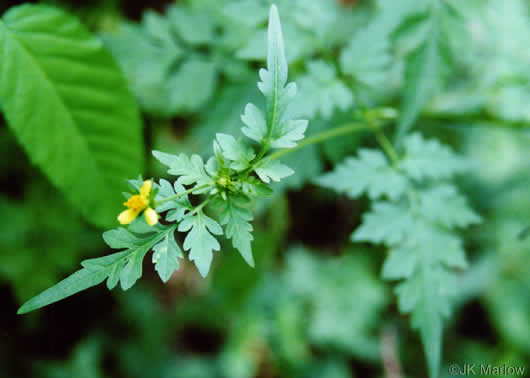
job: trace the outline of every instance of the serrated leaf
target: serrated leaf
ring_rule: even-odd
[[[104,240],[110,247],[114,249],[127,248],[133,247],[139,243],[142,240],[125,229],[121,227],[113,230],[105,231],[102,236]]]
[[[255,154],[251,148],[244,145],[241,141],[237,140],[232,136],[227,134],[218,133],[216,136],[217,141],[222,151],[222,154],[224,158],[232,162],[229,167],[237,171],[241,171],[249,167],[250,162],[255,158]]]
[[[201,108],[212,96],[216,86],[218,68],[214,57],[187,48],[181,44],[201,45],[211,41],[213,25],[206,14],[200,14],[194,10],[174,7],[170,7],[167,16],[161,16],[152,11],[144,12],[141,25],[122,23],[114,33],[108,33],[103,36],[105,42],[129,78],[130,85],[144,110],[154,115],[167,117],[179,114],[192,112]],[[179,20],[189,13],[193,19],[204,19],[190,30],[190,19]]]
[[[410,277],[416,268],[419,261],[420,256],[414,253],[410,253],[410,249],[406,247],[400,247],[392,248],[389,252],[389,254],[384,263],[382,271],[382,278],[389,280],[404,279]]]
[[[399,141],[407,134],[411,127],[418,117],[425,104],[436,94],[441,90],[442,84],[442,80],[446,73],[448,64],[446,40],[442,35],[443,31],[441,26],[443,14],[443,5],[437,1],[431,1],[428,11],[425,15],[424,38],[421,44],[407,57],[405,73],[405,84],[402,108],[402,112],[397,129],[397,140]]]
[[[353,96],[350,90],[337,76],[335,68],[322,60],[308,62],[308,73],[297,80],[300,90],[300,92],[292,104],[292,112],[298,116],[302,116],[312,118],[319,114],[325,119],[329,119],[335,110],[345,111],[353,105]]]
[[[354,78],[356,87],[365,87],[373,89],[383,85],[388,80],[390,67],[392,62],[390,54],[390,46],[387,29],[379,22],[373,22],[365,28],[359,31],[354,35],[349,44],[342,52],[339,60],[342,71]],[[356,90],[362,90],[362,88],[356,88]]]
[[[272,180],[278,182],[283,178],[287,177],[293,174],[294,172],[292,169],[276,160],[267,160],[255,169],[257,175],[263,182],[268,183]]]
[[[419,197],[419,204],[421,213],[430,220],[441,224],[449,228],[460,227],[465,227],[471,224],[480,222],[480,218],[467,204],[464,197],[460,195],[454,186],[446,184],[428,189],[420,192]]]
[[[17,314],[24,314],[35,310],[66,298],[77,293],[102,283],[107,277],[110,272],[106,269],[94,271],[83,268],[74,273],[54,286],[48,289],[24,303],[17,312]]]
[[[187,195],[181,195],[180,197],[169,200],[157,206],[155,210],[159,213],[170,210],[166,217],[166,221],[180,221],[183,217],[185,212],[191,209],[192,207]],[[162,179],[160,181],[158,194],[155,198],[155,202],[160,202],[177,195],[177,193],[183,193],[186,189],[176,181],[173,186],[166,180]]]
[[[173,272],[179,268],[178,257],[183,257],[183,253],[176,242],[173,232],[169,232],[162,241],[153,247],[153,255],[152,260],[155,265],[155,269],[164,283],[168,282]]]
[[[150,33],[146,32],[141,26],[130,23],[122,23],[113,34],[103,34],[103,40],[129,79],[129,84],[136,96],[143,110],[152,114],[167,115],[171,113],[168,102],[167,76],[171,67],[182,57],[182,49],[174,42],[169,42],[155,37]]]
[[[189,251],[189,259],[194,262],[202,276],[205,278],[209,271],[213,257],[213,251],[220,251],[220,245],[213,235],[223,235],[222,227],[215,221],[200,211],[195,214],[190,213],[186,215],[178,227],[178,231],[183,232],[189,231],[184,241],[184,250]]]
[[[338,165],[335,170],[316,179],[316,183],[320,185],[334,190],[341,193],[345,193],[352,198],[357,198],[366,192],[371,199],[376,199],[386,195],[392,199],[396,199],[402,196],[407,189],[408,183],[406,178],[390,166],[386,158],[381,151],[363,149],[359,151],[359,158],[347,158],[343,163]]]
[[[206,12],[189,8],[172,6],[168,8],[168,17],[171,22],[171,25],[181,39],[192,45],[203,45],[213,41],[215,29],[215,26],[211,18]]]
[[[178,70],[171,73],[170,77],[164,80],[167,86],[167,96],[169,115],[192,112],[201,108],[211,97],[215,91],[217,80],[217,68],[214,62],[201,57],[193,57],[182,63]],[[158,96],[162,96],[159,92]]]
[[[455,154],[449,147],[441,145],[437,140],[426,140],[418,133],[413,133],[405,138],[404,143],[406,154],[399,164],[399,168],[412,178],[417,180],[421,180],[426,178],[435,179],[439,179],[448,178],[458,173],[463,173],[470,169],[470,164],[463,158]]]
[[[228,196],[226,201],[222,200],[218,201],[221,207],[220,217],[219,219],[221,224],[226,226],[225,229],[225,234],[227,238],[232,239],[233,246],[239,251],[241,255],[250,266],[254,267],[254,261],[251,248],[251,243],[253,239],[252,233],[253,227],[249,222],[254,218],[250,210],[243,205],[249,200],[242,196]]]
[[[104,226],[114,223],[118,212],[125,178],[136,174],[143,169],[143,155],[141,123],[137,107],[117,66],[98,40],[72,16],[60,10],[46,6],[29,4],[9,9],[0,22],[0,42],[3,46],[0,52],[0,99],[3,111],[9,125],[31,159],[83,214],[90,222]]]
[[[192,155],[190,159],[186,154],[175,155],[153,150],[153,155],[163,164],[169,167],[168,173],[174,175],[179,176],[177,182],[184,185],[194,185],[198,186],[205,185],[213,185],[213,179],[206,173],[203,161],[201,157],[197,155]],[[199,190],[195,193],[201,193],[206,190]]]
[[[416,231],[416,223],[413,216],[407,207],[400,205],[387,202],[374,203],[372,210],[363,216],[363,221],[361,225],[352,235],[352,241],[367,241],[375,243],[384,243],[391,246],[401,243],[409,237],[412,237]]]
[[[296,142],[303,139],[305,131],[307,127],[307,121],[303,120],[291,120],[286,117],[287,107],[296,94],[296,83],[291,83],[287,84],[288,70],[287,62],[285,56],[283,36],[278,13],[276,6],[272,5],[270,9],[268,32],[267,69],[261,69],[259,73],[261,81],[258,83],[258,87],[266,99],[266,108],[267,134],[262,136],[262,130],[260,121],[247,124],[251,131],[252,136],[260,136],[259,143],[267,143],[270,147],[277,148],[288,148],[296,146]]]
[[[267,123],[265,117],[260,109],[253,104],[250,103],[246,105],[245,110],[243,115],[241,115],[241,119],[246,126],[241,129],[244,134],[251,139],[252,139],[259,143],[263,141],[267,133]]]

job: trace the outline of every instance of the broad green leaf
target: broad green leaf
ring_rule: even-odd
[[[203,160],[199,155],[192,155],[190,159],[186,154],[182,153],[179,156],[158,151],[153,151],[153,155],[163,164],[169,167],[168,173],[174,175],[179,176],[177,182],[184,185],[191,185],[193,184],[197,186],[206,185],[213,185],[213,179],[206,173]],[[195,193],[201,193],[206,190],[199,190]]]
[[[251,244],[253,238],[252,233],[253,227],[249,222],[254,218],[251,212],[248,208],[244,207],[248,201],[244,196],[228,196],[226,200],[219,200],[219,202],[221,209],[219,221],[223,225],[225,225],[225,233],[226,237],[232,239],[233,246],[239,251],[241,255],[250,266],[254,267],[254,260],[252,255]]]
[[[345,193],[352,198],[356,198],[366,192],[371,199],[377,199],[383,196],[387,196],[391,199],[397,199],[404,194],[408,186],[408,181],[403,175],[391,167],[388,161],[382,152],[374,150],[363,149],[359,151],[359,158],[348,158],[331,172],[323,175],[316,179],[316,183],[341,193]]]
[[[173,272],[179,268],[178,257],[183,258],[183,254],[174,237],[174,232],[169,232],[162,241],[154,246],[152,260],[155,265],[155,269],[164,283],[168,282]]]
[[[12,9],[5,13],[0,23],[0,42],[3,46],[0,52],[0,99],[4,113],[9,125],[31,159],[83,214],[90,221],[98,225],[108,225],[113,223],[120,208],[124,179],[135,175],[143,169],[143,161],[141,123],[137,107],[117,66],[98,40],[71,15],[50,7],[38,5],[23,5]]]
[[[255,155],[251,147],[245,146],[241,141],[237,140],[231,135],[227,134],[218,133],[216,137],[218,143],[222,151],[223,157],[231,162],[230,167],[231,168],[237,171],[241,171],[249,167],[249,163],[254,159]]]
[[[183,243],[184,250],[189,251],[189,259],[194,262],[202,276],[205,278],[209,271],[213,257],[213,251],[219,251],[220,247],[219,243],[213,235],[223,235],[222,227],[214,220],[206,215],[200,210],[196,214],[190,213],[186,215],[178,227],[178,231],[183,232],[189,231]]]
[[[264,160],[266,161],[257,168],[255,170],[258,176],[263,182],[268,183],[272,180],[278,182],[282,179],[291,175],[295,173],[292,169],[276,160]]]
[[[419,46],[407,57],[405,72],[405,85],[403,98],[402,111],[397,130],[397,140],[400,142],[402,138],[406,135],[418,117],[425,104],[435,95],[441,90],[443,77],[446,75],[448,63],[448,53],[442,25],[445,9],[441,1],[435,0],[429,0],[429,6],[427,11],[424,16],[422,28],[424,32],[423,39]]]
[[[426,140],[418,133],[413,133],[405,138],[403,142],[406,154],[399,164],[399,168],[410,177],[416,180],[420,180],[428,178],[433,179],[438,179],[449,178],[455,174],[467,172],[470,167],[469,161],[457,155],[448,147],[441,144],[436,140]]]

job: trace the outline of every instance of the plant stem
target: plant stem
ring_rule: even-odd
[[[189,214],[193,214],[197,213],[203,209],[210,201],[212,199],[216,196],[215,195],[207,198],[200,204],[192,210]]]
[[[175,199],[180,197],[191,193],[197,190],[203,189],[212,186],[209,184],[205,184],[192,188],[191,188],[183,192],[177,194],[173,196],[165,198],[159,201],[155,201],[153,205],[155,208],[160,205],[164,203]]]
[[[375,122],[371,122],[370,125],[378,142],[383,150],[384,150],[386,154],[391,160],[394,165],[398,163],[400,159],[397,153],[392,144],[386,136],[381,130],[379,126]]]
[[[273,153],[267,158],[274,160],[279,158],[289,153],[294,152],[306,146],[322,142],[328,139],[347,134],[352,133],[358,132],[366,130],[371,130],[371,126],[358,122],[352,122],[328,131],[323,132],[303,140],[294,147],[288,149],[284,149]],[[260,165],[257,163],[254,168]]]

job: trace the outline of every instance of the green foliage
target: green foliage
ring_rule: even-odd
[[[270,180],[277,181],[294,173],[290,168],[266,155],[270,148],[293,147],[303,138],[307,122],[302,120],[291,121],[285,114],[290,101],[296,92],[296,86],[292,83],[287,85],[287,66],[279,17],[276,7],[271,5],[269,29],[269,46],[266,70],[260,71],[261,81],[257,84],[267,100],[267,115],[266,120],[259,109],[248,103],[244,117],[249,120],[249,108],[253,115],[247,125],[252,132],[263,129],[262,138],[254,139],[262,145],[258,156],[251,149],[230,135],[218,134],[213,146],[214,154],[205,164],[200,156],[174,155],[157,151],[152,153],[160,162],[169,167],[168,173],[179,177],[173,185],[162,179],[159,185],[154,184],[156,196],[153,206],[158,211],[172,210],[166,214],[166,221],[177,223],[166,226],[158,225],[150,229],[142,218],[134,221],[128,229],[120,228],[104,233],[103,238],[111,248],[126,250],[107,256],[83,261],[81,270],[25,303],[18,312],[25,313],[62,299],[107,280],[107,287],[112,290],[119,281],[123,290],[131,288],[142,275],[142,265],[145,255],[153,248],[153,262],[162,280],[166,282],[178,265],[177,258],[183,255],[173,236],[175,230],[186,233],[182,249],[189,252],[189,260],[193,261],[203,277],[208,274],[213,258],[213,251],[219,251],[221,247],[214,235],[224,235],[220,224],[204,212],[206,205],[213,200],[220,208],[220,223],[226,226],[226,233],[248,264],[254,266],[250,244],[252,240],[252,226],[247,222],[253,219],[250,211],[241,205],[249,203],[252,197],[263,197],[269,194],[268,184]],[[208,197],[199,205],[193,207],[188,199],[188,193],[196,195],[204,194]],[[141,189],[142,179],[129,181],[136,192]],[[191,186],[187,191],[183,185]],[[258,113],[262,118],[255,118]]]
[[[435,377],[439,375],[443,321],[449,314],[451,301],[456,292],[457,278],[454,269],[465,269],[467,265],[461,241],[452,229],[458,227],[462,228],[481,220],[468,206],[454,186],[445,181],[457,173],[462,173],[468,166],[464,160],[436,141],[423,139],[422,135],[415,133],[404,139],[405,156],[391,165],[380,151],[360,150],[360,158],[350,158],[334,171],[319,178],[316,183],[347,194],[354,198],[366,193],[373,199],[384,199],[374,203],[372,210],[364,216],[362,225],[352,234],[352,240],[386,245],[390,250],[383,268],[383,278],[391,280],[403,280],[395,289],[399,299],[399,308],[402,313],[411,313],[412,326],[420,331],[429,365],[430,376]]]
[[[91,223],[108,226],[113,220],[118,209],[119,191],[125,178],[141,170],[143,166],[142,137],[139,114],[119,70],[101,44],[72,16],[53,8],[36,5],[24,5],[12,9],[5,14],[0,22],[0,42],[3,47],[0,53],[0,102],[9,125],[31,159],[85,216]]]
[[[44,1],[78,16],[102,41],[61,10],[42,6],[24,6],[7,11],[1,22],[0,101],[9,129],[0,121],[0,210],[6,222],[0,237],[0,260],[6,341],[0,343],[0,376],[16,376],[239,377],[337,377],[397,375],[414,377],[447,376],[450,363],[527,366],[529,312],[527,308],[529,231],[528,128],[530,8],[526,0],[403,0],[393,1],[277,0],[282,26],[271,0],[187,0],[153,11],[145,4],[106,0],[83,4],[61,1]],[[19,311],[30,311],[101,282],[134,290],[79,296],[75,306],[42,310],[38,316],[12,318],[15,303],[49,287],[84,258],[81,270],[25,304]],[[125,197],[132,222],[103,234],[114,254],[90,260],[105,253],[101,237],[75,214],[73,203],[95,225],[106,225],[118,215],[123,176],[149,176],[153,190],[142,196],[143,179],[131,180]],[[43,185],[23,157],[15,138],[69,201]],[[128,84],[143,112],[145,142],[140,136],[137,106],[127,91]],[[397,306],[389,306],[389,280],[396,283]],[[420,337],[411,337],[402,315],[408,315]],[[152,151],[146,169],[142,173],[142,151]],[[254,68],[264,65],[257,88]],[[420,358],[422,343],[427,357],[425,365]],[[99,182],[94,175],[94,160],[101,175]],[[153,263],[154,272],[148,272],[146,257]],[[58,100],[71,118],[58,111]],[[385,137],[397,134],[395,146]],[[311,183],[343,194],[338,196]],[[120,66],[128,80],[119,79]],[[463,152],[460,157],[446,143]],[[107,46],[118,65],[103,49]]]
[[[436,0],[426,0],[426,10],[421,15],[414,15],[401,28],[401,33],[420,33],[421,39],[417,46],[409,53],[406,63],[406,84],[404,90],[404,99],[402,115],[398,127],[398,139],[402,138],[408,131],[417,118],[425,103],[441,91],[442,80],[446,74],[449,56],[445,26],[447,28],[445,18],[454,17],[452,11],[446,3]]]

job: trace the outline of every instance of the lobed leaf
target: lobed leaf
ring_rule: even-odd
[[[162,241],[154,246],[152,260],[155,265],[155,269],[164,283],[168,282],[173,272],[179,268],[178,258],[184,258],[183,254],[175,239],[173,232],[169,232]]]
[[[169,167],[168,173],[179,177],[177,181],[179,184],[200,186],[203,185],[213,185],[213,179],[206,173],[204,163],[202,159],[199,155],[192,155],[190,159],[186,154],[182,153],[179,156],[158,151],[153,151],[153,155],[163,164]],[[201,193],[206,190],[199,190],[195,193]]]
[[[457,155],[448,147],[442,145],[436,140],[426,140],[418,133],[413,133],[405,138],[403,142],[405,150],[405,157],[399,162],[399,168],[410,177],[416,180],[449,178],[456,174],[466,172],[470,167],[468,161]]]
[[[256,173],[261,180],[266,183],[270,183],[271,180],[278,182],[283,178],[287,177],[293,174],[294,172],[292,169],[276,160],[265,160],[259,167],[255,169]]]
[[[190,213],[186,215],[178,227],[178,231],[183,232],[189,231],[184,241],[183,248],[189,252],[189,259],[194,262],[202,277],[206,277],[209,271],[213,257],[213,251],[220,251],[220,245],[213,235],[223,235],[222,227],[214,220],[206,215],[201,210],[196,213]]]
[[[228,196],[226,200],[220,200],[219,203],[221,208],[220,215],[220,223],[225,226],[225,234],[227,238],[232,239],[232,244],[240,253],[243,258],[250,266],[254,267],[255,263],[252,255],[251,244],[253,238],[252,233],[253,227],[249,222],[254,218],[250,210],[243,206],[249,201],[246,197],[239,195],[240,196],[233,195],[235,196]]]
[[[330,173],[325,174],[316,179],[316,183],[320,185],[334,190],[338,192],[345,193],[352,198],[356,198],[366,192],[371,199],[377,199],[383,196],[387,196],[391,199],[397,199],[404,194],[408,186],[408,182],[405,176],[398,172],[390,166],[386,158],[382,152],[374,150],[361,149],[359,152],[359,158],[347,158],[343,163],[338,165],[335,170]]]

